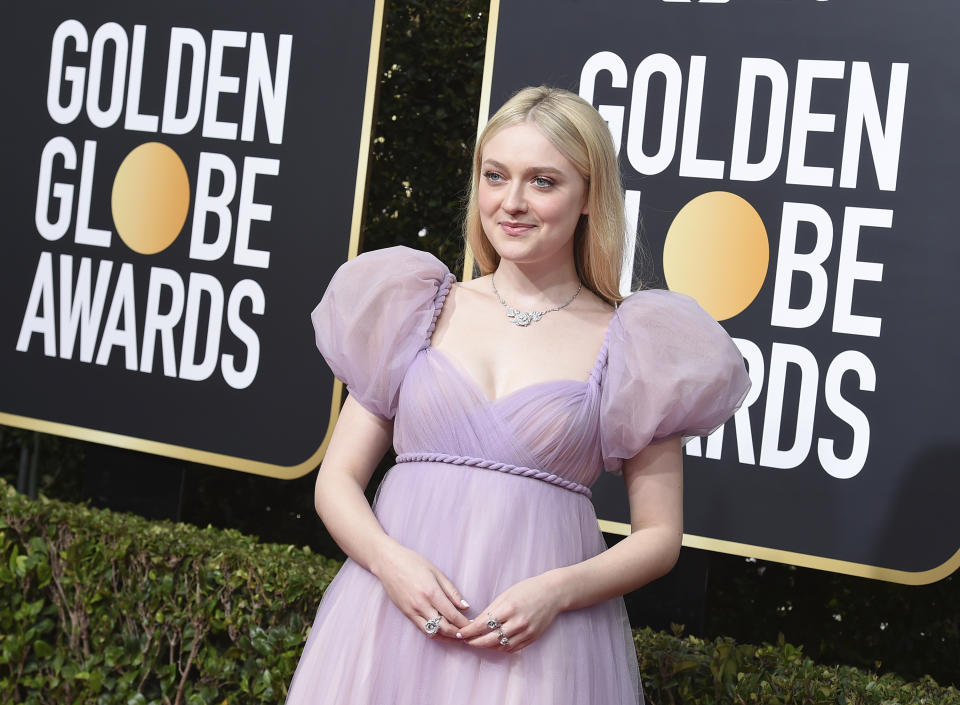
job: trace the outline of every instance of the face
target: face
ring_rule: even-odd
[[[502,130],[489,139],[483,147],[478,190],[478,205],[481,223],[487,237],[502,259],[523,263],[542,262],[573,256],[573,235],[581,214],[586,213],[587,184],[571,162],[531,123],[521,123]]]

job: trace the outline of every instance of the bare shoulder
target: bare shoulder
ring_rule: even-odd
[[[492,291],[491,284],[491,275],[485,275],[476,278],[456,283],[458,290],[475,294],[483,294]]]
[[[462,282],[456,281],[448,294],[447,303],[441,312],[441,318],[449,318],[454,315],[455,310],[460,312],[455,316],[459,317],[466,313],[472,317],[489,307],[492,308],[495,300],[490,284],[490,275]]]
[[[473,279],[465,282],[455,281],[452,286],[447,296],[447,301],[450,305],[445,305],[440,316],[450,313],[458,307],[469,307],[484,303],[488,298],[492,300],[493,296],[489,288],[489,281],[485,287],[478,283],[478,279]],[[484,278],[489,280],[489,277]]]
[[[432,344],[435,346],[447,337],[451,327],[457,327],[456,322],[475,319],[478,313],[483,311],[482,293],[477,288],[472,281],[463,282],[455,281],[449,291],[446,297],[437,319],[432,337]]]
[[[582,325],[592,328],[606,329],[615,311],[614,307],[591,291],[584,288],[578,297],[579,303],[575,310]]]

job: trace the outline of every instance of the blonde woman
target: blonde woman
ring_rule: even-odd
[[[349,558],[325,593],[291,685],[287,704],[420,705],[635,705],[643,700],[637,662],[622,596],[671,570],[679,551],[682,532],[681,437],[708,433],[733,414],[750,386],[742,358],[722,328],[688,296],[650,289],[622,298],[618,290],[625,232],[623,199],[614,147],[605,122],[591,106],[570,92],[542,87],[520,90],[491,119],[477,142],[464,235],[482,275],[462,284],[433,256],[401,247],[366,253],[341,266],[313,315],[318,347],[349,392],[316,481],[317,512]],[[588,490],[603,470],[623,474],[633,534],[606,550]],[[363,493],[375,467],[392,443],[398,455],[370,508]]]

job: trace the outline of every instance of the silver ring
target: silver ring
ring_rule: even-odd
[[[488,618],[487,625],[488,629],[492,630],[500,628],[500,624],[498,620],[490,613],[488,613]]]
[[[504,633],[502,629],[498,627],[499,635],[499,642],[501,646],[505,646],[509,643],[509,639]]]
[[[439,629],[439,625],[442,618],[442,614],[438,614],[437,616],[429,620],[425,623],[424,628],[427,634],[432,635],[437,633]]]

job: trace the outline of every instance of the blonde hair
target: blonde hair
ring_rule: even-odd
[[[482,229],[477,201],[483,149],[488,141],[503,129],[524,122],[532,123],[574,166],[586,182],[588,215],[582,215],[574,235],[574,259],[577,272],[585,286],[608,303],[615,304],[622,300],[619,287],[626,232],[623,191],[612,137],[605,121],[591,105],[574,93],[561,89],[541,86],[521,89],[510,98],[488,122],[478,138],[474,153],[470,189],[463,226],[464,239],[482,275],[495,271],[500,258]]]

